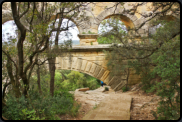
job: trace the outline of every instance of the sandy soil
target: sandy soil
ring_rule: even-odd
[[[153,94],[147,94],[142,91],[143,90],[137,89],[138,85],[136,85],[131,87],[131,89],[135,89],[137,90],[128,91],[124,93],[132,96],[131,111],[130,115],[131,113],[130,119],[133,120],[153,120],[155,119],[153,115],[150,112],[151,110],[156,111],[157,109],[159,98],[159,97]],[[75,100],[79,103],[81,103],[81,107],[80,108],[77,116],[76,117],[72,117],[69,115],[68,114],[60,116],[61,120],[81,120],[89,111],[93,109],[95,105],[99,104],[106,96],[114,94],[123,94],[122,90],[117,92],[115,92],[111,89],[109,87],[109,91],[105,92],[101,92],[103,91],[105,86],[103,87],[101,87],[95,90],[91,90],[84,92],[83,92],[76,90],[74,93],[75,96]],[[134,88],[135,87],[137,88]]]

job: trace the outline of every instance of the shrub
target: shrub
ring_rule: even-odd
[[[129,87],[125,88],[127,87],[125,85],[122,89],[124,93],[125,92],[129,90]]]
[[[87,88],[88,86],[90,90],[93,90],[98,88],[99,86],[100,88],[100,83],[99,85],[96,79],[93,79],[87,82]]]
[[[39,95],[39,93],[32,89],[30,90],[29,91],[29,96],[30,97],[26,98],[23,96],[22,96],[19,98],[12,97],[12,95],[8,94],[8,98],[6,102],[6,104],[7,106],[3,108],[3,116],[9,119],[10,120],[31,120],[36,119],[34,120],[45,119],[54,120],[60,118],[55,118],[55,114],[60,114],[58,115],[69,113],[74,115],[78,112],[79,106],[77,105],[73,106],[74,100],[74,96],[67,91],[66,90],[62,90],[60,93],[56,92],[54,96],[53,97],[49,95],[43,96],[45,95]]]
[[[109,91],[109,88],[107,87],[105,87],[105,91]]]

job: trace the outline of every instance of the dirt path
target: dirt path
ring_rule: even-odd
[[[125,92],[119,91],[115,93],[109,86],[106,87],[109,87],[109,91],[105,92],[101,92],[103,91],[105,86],[103,87],[101,87],[95,90],[91,90],[84,92],[76,90],[74,93],[75,99],[78,103],[81,103],[81,108],[79,109],[78,116],[76,117],[72,117],[69,115],[65,115],[61,116],[61,119],[64,120],[82,120],[84,116],[90,114],[88,113],[99,108],[100,108],[98,113],[100,113],[104,112],[101,107],[105,106],[100,105],[100,102],[107,101],[109,102],[108,98],[113,99],[115,98],[111,98],[114,94],[116,99],[117,95],[118,97],[125,94],[125,96],[129,95],[133,98],[132,99],[130,110],[130,119],[133,120],[154,120],[154,118],[152,114],[151,115],[150,110],[152,110],[156,111],[157,108],[158,96],[150,94],[151,95],[144,94],[141,90],[135,91],[131,91]],[[114,107],[115,110],[116,108],[116,106],[111,106],[107,108],[109,112],[110,108]],[[114,101],[118,101],[119,98],[117,98],[118,99]],[[104,116],[105,118],[106,119],[110,119],[108,118],[107,118]],[[100,119],[96,117],[95,119]],[[111,119],[115,119],[111,117],[110,118]],[[120,108],[123,108],[123,104],[122,107]],[[103,108],[106,109],[106,107]],[[106,98],[107,100],[104,99]],[[92,116],[94,116],[93,114]]]
[[[122,94],[110,93],[109,96],[105,97],[96,108],[88,112],[83,118],[83,120],[130,120],[130,114],[131,100],[132,100],[130,95]]]

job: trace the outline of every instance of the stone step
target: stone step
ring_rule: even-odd
[[[108,120],[118,120],[116,119],[122,120],[126,120],[124,119],[129,120],[130,119],[130,115],[129,112],[123,111],[116,111],[118,112],[114,111],[110,111],[108,108],[108,110],[104,110],[100,111],[96,110],[98,111],[92,111],[91,115],[90,113],[86,118],[82,118],[85,119],[87,118],[88,121],[89,119],[92,120],[101,119],[102,118]]]
[[[131,105],[127,103],[115,104],[110,104],[108,106],[108,103],[103,104],[105,103],[101,103],[97,106],[100,107],[103,109],[115,110],[120,111],[126,111],[130,110]]]
[[[122,115],[120,116],[110,115],[106,115],[102,114],[104,115],[100,115],[94,116],[96,117],[92,120],[130,120],[130,116],[126,116],[129,114]]]
[[[107,107],[103,108],[105,107],[99,107],[93,110],[95,110],[94,114],[95,113],[100,113],[111,114],[111,113],[115,115],[119,115],[123,113],[124,112],[128,113],[128,111],[118,110],[120,109],[115,109],[111,110],[113,109],[108,109]]]

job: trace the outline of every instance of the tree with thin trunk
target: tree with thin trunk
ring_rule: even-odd
[[[22,93],[27,98],[28,93],[30,78],[33,70],[35,66],[38,62],[37,62],[40,57],[40,54],[44,53],[45,60],[39,60],[39,64],[43,64],[48,60],[49,64],[51,77],[50,84],[50,92],[53,97],[54,87],[55,61],[55,57],[54,53],[58,48],[58,39],[60,32],[68,30],[68,28],[73,27],[68,25],[61,29],[61,25],[64,18],[68,18],[68,23],[73,17],[77,17],[80,7],[86,7],[88,3],[79,2],[75,3],[68,3],[62,2],[64,3],[57,2],[52,5],[51,3],[47,2],[40,3],[36,2],[11,2],[11,7],[13,19],[18,29],[19,35],[18,40],[14,39],[10,39],[10,43],[17,44],[14,46],[7,44],[2,47],[2,52],[7,58],[6,66],[9,78],[10,76],[10,81],[13,87],[14,92],[16,97],[20,97]],[[53,32],[57,32],[55,40],[53,40],[55,44],[53,47],[49,41]],[[55,27],[56,19],[59,18],[58,27]],[[52,19],[53,15],[57,15],[53,21]],[[49,27],[50,21],[53,26]],[[23,86],[23,90],[18,89]],[[17,60],[14,59],[17,55]],[[46,56],[45,54],[47,54],[47,58]],[[23,85],[21,83],[22,80]]]

